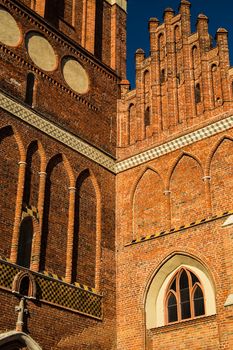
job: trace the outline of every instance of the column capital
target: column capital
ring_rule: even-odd
[[[205,176],[201,179],[204,181],[210,181],[211,180],[211,176]]]
[[[69,192],[76,192],[76,187],[68,187]]]
[[[164,193],[164,195],[170,195],[171,193],[171,191],[170,190],[166,190],[162,193]]]

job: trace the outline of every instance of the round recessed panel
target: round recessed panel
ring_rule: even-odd
[[[66,82],[75,92],[82,94],[87,92],[88,91],[89,83],[89,79],[87,74],[85,70],[79,62],[74,59],[70,58],[63,60],[63,75]]]
[[[29,33],[26,38],[26,45],[28,52],[29,55],[31,59],[37,66],[43,70],[48,71],[52,71],[56,68],[57,64],[57,58],[55,54],[54,50],[49,42],[42,36],[41,35],[34,32],[35,33]]]
[[[11,14],[3,9],[4,8],[0,8],[0,42],[8,46],[12,46],[13,47],[18,45],[20,41],[21,35],[20,30],[15,20]]]

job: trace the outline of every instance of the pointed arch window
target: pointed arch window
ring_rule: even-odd
[[[203,288],[200,281],[196,275],[191,271],[185,268],[181,268],[173,277],[168,287],[165,299],[166,323],[169,324],[174,322],[178,322],[182,320],[191,319],[200,316],[205,315],[205,306]]]
[[[24,267],[29,268],[30,268],[31,258],[32,245],[33,235],[33,225],[31,217],[26,217],[22,222],[20,228],[19,244],[18,251],[18,255],[17,264]]]

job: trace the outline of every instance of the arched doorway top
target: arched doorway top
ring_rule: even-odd
[[[5,349],[9,344],[9,346],[15,343],[18,345],[19,343],[23,346],[28,348],[28,350],[42,350],[42,349],[30,336],[23,332],[14,331],[10,331],[5,333],[0,334],[0,349]]]

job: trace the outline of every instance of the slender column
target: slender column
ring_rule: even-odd
[[[150,43],[151,65],[151,83],[152,81],[151,88],[151,116],[152,132],[160,133],[161,129],[161,124],[159,119],[158,106],[157,85],[158,87],[158,78],[156,74],[157,73],[158,59],[157,40],[157,36],[156,31],[159,25],[159,20],[156,18],[150,18],[148,26],[150,37]]]
[[[42,231],[43,217],[44,207],[45,189],[46,183],[46,179],[47,173],[45,172],[39,172],[40,181],[39,186],[38,204],[39,219],[40,227],[41,233]]]
[[[144,119],[144,76],[142,68],[142,65],[145,58],[145,54],[143,50],[142,49],[138,49],[135,54],[136,70],[136,103],[137,123],[137,136],[136,141],[139,140],[143,140],[145,136]]]
[[[69,187],[69,211],[68,224],[67,241],[67,245],[66,266],[66,273],[65,278],[67,283],[71,283],[72,281],[72,270],[73,250],[74,232],[74,228],[75,208],[75,198],[76,188],[74,187]]]
[[[32,270],[38,272],[40,267],[40,263],[41,245],[42,232],[43,218],[44,201],[45,193],[46,176],[46,172],[39,172],[40,181],[39,186],[38,204],[39,222],[39,226],[37,232],[34,232],[35,238],[34,236],[33,253],[33,257]]]
[[[96,0],[87,0],[86,3],[86,9],[84,8],[84,12],[86,10],[85,33],[85,48],[89,51],[94,54],[95,44],[95,29],[96,9]]]
[[[19,229],[21,221],[22,211],[23,194],[24,190],[24,183],[25,179],[26,167],[27,163],[25,161],[21,161],[17,164],[19,164],[19,168],[18,183],[16,201],[15,212],[15,216],[13,232],[11,250],[10,258],[11,262],[16,263],[17,261],[18,244],[19,238]]]
[[[37,12],[40,16],[44,17],[45,12],[46,0],[36,0],[36,1],[34,0],[32,3],[32,9],[36,11],[34,12]]]
[[[164,194],[166,197],[166,202],[167,212],[165,224],[164,226],[166,230],[166,228],[171,228],[171,192],[170,190],[166,190],[165,189]]]
[[[211,177],[209,176],[204,176],[203,179],[205,187],[205,194],[206,200],[207,214],[208,216],[212,216],[213,213],[212,212],[211,194],[210,185]]]
[[[98,292],[100,288],[100,283],[101,259],[101,204],[99,200],[97,206],[96,229],[96,259],[95,278],[95,288]]]
[[[87,22],[86,24],[87,12],[87,0],[83,0],[83,8],[82,25],[82,31],[81,44],[84,48],[86,44],[86,30]]]

